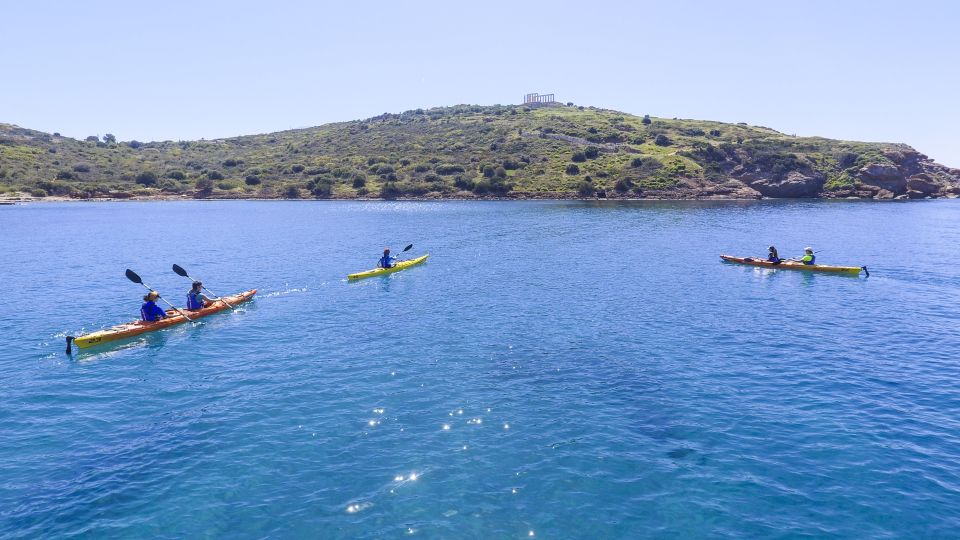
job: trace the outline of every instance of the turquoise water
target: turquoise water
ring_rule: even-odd
[[[0,308],[0,537],[179,538],[205,537],[444,538],[956,538],[960,527],[960,201],[889,203],[808,201],[732,203],[448,202],[203,202],[39,204],[1,208]],[[166,296],[181,303],[189,283],[169,270],[178,262],[221,295],[259,287],[258,299],[240,309],[72,358],[63,353],[63,337],[135,318],[143,291],[122,276],[128,266]],[[718,253],[762,255],[772,241],[786,257],[812,244],[822,263],[869,265],[869,279],[765,270],[720,263]],[[384,247],[412,244],[411,254],[431,253],[428,264],[388,276],[348,284],[344,275],[371,267]]]

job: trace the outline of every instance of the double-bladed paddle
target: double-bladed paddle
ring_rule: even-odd
[[[143,286],[152,292],[154,292],[152,288],[145,284],[143,282],[139,275],[128,268],[125,273],[126,277],[131,281],[135,283],[139,284]],[[158,293],[158,297],[162,300],[174,310],[181,315],[188,321],[193,322],[191,318],[178,308],[174,306],[163,298]]]
[[[172,268],[175,273],[183,277],[186,277],[192,281],[197,281],[188,275],[187,271],[183,268],[176,264],[173,264]],[[204,286],[201,288],[214,296],[215,296],[217,300],[221,301],[231,309],[235,310],[236,308],[228,303],[228,302],[211,291]]]

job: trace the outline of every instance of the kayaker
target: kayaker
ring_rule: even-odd
[[[203,285],[201,281],[193,281],[191,290],[188,292],[186,310],[199,310],[211,303],[211,299],[202,294]]]
[[[379,260],[377,264],[377,268],[392,268],[397,260],[397,258],[390,255],[390,248],[385,248],[382,256]]]
[[[806,247],[804,250],[805,254],[800,260],[804,265],[815,265],[815,255],[813,249],[810,247]]]
[[[151,291],[143,297],[144,303],[141,308],[141,317],[143,321],[151,322],[166,318],[166,312],[154,302],[161,297],[156,291]]]
[[[782,260],[779,258],[777,249],[773,246],[769,246],[768,250],[769,250],[767,261],[775,264],[779,264]]]

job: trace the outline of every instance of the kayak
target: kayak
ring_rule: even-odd
[[[349,280],[354,280],[388,274],[403,270],[423,263],[427,260],[430,254],[426,254],[420,257],[408,260],[398,262],[393,267],[387,268],[377,268],[362,272],[350,274],[347,276]]]
[[[801,271],[834,273],[852,275],[858,275],[862,271],[869,276],[866,266],[859,267],[847,266],[813,265],[806,265],[800,262],[784,260],[777,264],[771,262],[763,259],[747,257],[738,257],[726,255],[720,255],[721,259],[728,262],[774,269],[800,270]]]
[[[186,318],[174,310],[166,310],[167,317],[158,321],[148,322],[140,320],[124,324],[117,325],[106,329],[76,337],[67,336],[67,352],[70,353],[70,343],[72,342],[82,349],[88,348],[153,331],[159,330],[187,322]],[[258,290],[254,289],[231,296],[223,297],[224,301],[215,300],[209,305],[198,310],[189,311],[183,310],[192,321],[230,308],[223,302],[225,301],[232,306],[245,302],[253,298]]]

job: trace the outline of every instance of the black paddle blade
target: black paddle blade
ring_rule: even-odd
[[[136,273],[129,269],[127,269],[125,273],[126,277],[131,281],[138,284],[143,284],[142,280],[139,275],[136,274]]]
[[[413,246],[413,244],[410,244],[406,246],[401,252],[405,252],[411,250]]]
[[[66,354],[70,355],[71,353],[72,355],[72,341],[74,340],[74,336],[66,336]]]
[[[173,264],[172,268],[175,273],[181,276],[185,277],[189,277],[188,274],[185,269],[176,264]]]

